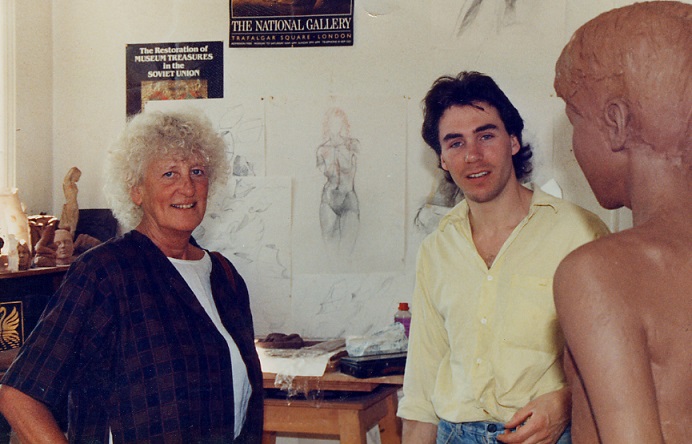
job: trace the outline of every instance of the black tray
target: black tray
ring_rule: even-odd
[[[358,357],[342,357],[340,361],[340,372],[353,376],[357,378],[367,378],[391,375],[403,374],[405,368],[407,352],[377,355],[373,355]]]

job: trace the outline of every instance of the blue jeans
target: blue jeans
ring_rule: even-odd
[[[504,432],[504,428],[502,423],[486,422],[453,423],[441,420],[438,426],[436,444],[498,444],[497,436]],[[560,437],[556,444],[571,444],[571,435],[569,424],[566,429]]]

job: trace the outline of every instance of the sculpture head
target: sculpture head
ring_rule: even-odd
[[[32,257],[31,254],[30,249],[26,241],[20,240],[17,247],[19,262],[19,270],[27,270],[31,265],[31,261]]]
[[[55,231],[54,239],[54,243],[56,247],[56,259],[58,264],[64,263],[68,263],[72,257],[74,252],[74,245],[71,233],[69,230],[63,229],[59,229]]]
[[[556,64],[555,91],[566,103],[568,115],[574,127],[573,146],[575,155],[599,201],[605,208],[616,208],[627,203],[624,194],[628,186],[627,169],[627,156],[620,151],[633,150],[651,150],[665,156],[676,156],[691,162],[690,145],[692,138],[692,82],[689,74],[692,70],[692,5],[669,1],[657,1],[634,4],[606,12],[588,22],[578,29],[562,52]]]

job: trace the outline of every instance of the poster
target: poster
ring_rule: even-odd
[[[148,101],[159,100],[173,100],[219,98],[223,97],[223,41],[213,42],[130,44],[126,45],[127,116],[140,112]]]
[[[322,46],[353,46],[353,0],[230,0],[230,26],[229,47],[299,47]]]

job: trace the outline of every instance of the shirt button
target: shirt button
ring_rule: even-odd
[[[488,281],[492,281],[493,280],[493,276],[492,275],[488,275],[487,278]]]
[[[480,365],[482,363],[482,359],[481,358],[477,358],[476,360],[476,364]]]
[[[481,324],[485,325],[487,324],[487,320],[485,317],[480,320]]]

